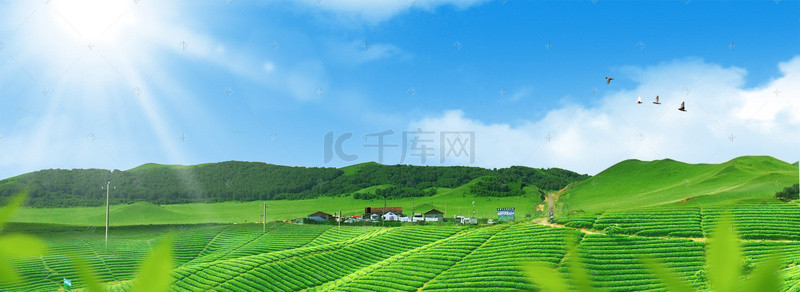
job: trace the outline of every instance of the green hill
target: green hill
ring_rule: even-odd
[[[105,186],[110,180],[112,187],[111,204],[127,204],[139,202],[148,202],[154,204],[174,204],[237,201],[293,200],[369,194],[360,198],[373,199],[379,197],[395,198],[418,197],[435,195],[435,188],[457,188],[477,178],[487,176],[496,178],[477,194],[484,197],[519,196],[524,187],[531,185],[546,189],[557,189],[589,177],[558,168],[540,169],[518,166],[494,170],[475,167],[441,166],[382,165],[377,163],[363,163],[342,168],[296,167],[283,166],[257,162],[228,161],[195,165],[165,165],[150,163],[125,171],[96,169],[48,169],[25,174],[0,181],[0,200],[23,191],[29,192],[28,205],[36,207],[54,207],[99,206],[105,204]]]
[[[364,163],[356,164],[340,168],[344,173],[344,175],[352,175],[357,173],[365,166],[370,166],[381,165],[376,162],[366,162]]]
[[[365,200],[356,199],[352,196],[328,196],[309,199],[267,201],[267,221],[278,221],[304,217],[317,211],[321,211],[332,214],[342,210],[344,216],[364,214],[364,207],[381,207],[385,205],[402,207],[406,215],[410,215],[412,211],[425,212],[433,208],[440,210],[449,218],[458,215],[471,216],[473,209],[480,218],[495,217],[497,208],[516,207],[518,219],[528,214],[535,216],[545,216],[542,212],[535,212],[536,205],[540,204],[540,196],[534,185],[523,188],[524,195],[511,197],[480,197],[470,193],[470,188],[479,178],[455,188],[438,188],[435,195],[426,197]],[[265,201],[238,202],[229,201],[227,202],[156,205],[146,202],[112,205],[110,209],[112,226],[163,224],[235,223],[260,222]],[[102,226],[104,222],[105,206],[94,207],[46,208],[21,208],[10,221],[15,222],[65,224],[87,226]]]
[[[773,197],[774,193],[796,182],[798,175],[798,169],[789,163],[767,156],[744,156],[719,164],[689,164],[668,159],[653,161],[625,160],[584,181],[578,183],[563,193],[559,200],[563,207],[562,212],[581,210],[595,212],[600,211],[646,207],[675,203],[708,204],[717,204],[752,199],[768,199]]]

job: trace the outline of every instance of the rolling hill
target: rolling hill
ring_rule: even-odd
[[[798,182],[798,170],[796,166],[768,156],[744,156],[719,164],[690,164],[668,159],[652,161],[629,160],[623,161],[582,182],[577,183],[562,194],[559,200],[563,212],[571,212],[580,210],[593,212],[648,207],[669,204],[718,204],[753,199],[770,199],[777,191]]]
[[[489,169],[459,166],[440,166],[382,165],[374,162],[358,164],[342,168],[294,167],[255,162],[228,161],[187,166],[148,163],[126,171],[95,169],[48,169],[25,174],[0,181],[0,200],[23,191],[29,192],[28,205],[36,207],[56,207],[99,206],[105,203],[105,185],[109,180],[113,186],[111,204],[125,204],[139,202],[148,202],[154,204],[177,204],[237,201],[296,200],[324,197],[350,196],[355,193],[370,194],[364,198],[372,199],[376,197],[398,198],[430,196],[436,188],[457,188],[479,177],[494,177],[481,193],[481,196],[496,197],[513,195],[519,196],[524,187],[531,185],[550,190],[559,189],[571,183],[582,180],[589,176],[557,168],[543,169],[515,166],[502,169]]]

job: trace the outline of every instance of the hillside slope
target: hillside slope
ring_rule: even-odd
[[[382,165],[375,163],[363,163],[343,168],[293,167],[256,162],[230,161],[187,166],[175,165],[145,164],[129,170],[77,169],[70,170],[56,169],[43,170],[21,175],[0,181],[0,200],[26,190],[29,194],[28,205],[36,207],[100,206],[105,203],[105,186],[110,180],[112,187],[111,204],[146,202],[157,204],[176,204],[206,202],[282,200],[293,200],[352,195],[358,192],[370,193],[369,198],[378,197],[396,198],[417,197],[433,195],[432,188],[457,188],[479,177],[489,176],[498,178],[482,189],[480,195],[489,197],[520,196],[522,188],[531,185],[546,189],[557,189],[589,177],[558,168],[540,169],[517,166],[494,170],[475,167],[453,166],[441,166]]]
[[[607,210],[628,209],[674,203],[709,204],[723,203],[749,199],[771,199],[774,193],[789,185],[796,183],[798,178],[798,169],[793,165],[768,156],[744,156],[719,164],[689,164],[668,159],[653,161],[625,160],[584,181],[577,183],[563,194],[559,201],[563,205],[562,212],[581,210],[594,212]]]

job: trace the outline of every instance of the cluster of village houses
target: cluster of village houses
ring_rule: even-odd
[[[338,214],[330,214],[320,211],[313,213],[302,219],[308,221],[324,222],[328,221],[332,222],[355,223],[367,221],[371,221],[375,222],[380,221],[418,222],[445,222],[444,213],[436,209],[432,209],[423,213],[413,213],[411,217],[404,214],[402,207],[366,207],[363,215],[356,215],[345,217]],[[467,224],[477,224],[477,218],[469,218],[462,216],[456,216],[454,219],[456,223]]]

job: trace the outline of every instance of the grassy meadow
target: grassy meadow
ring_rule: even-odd
[[[575,276],[567,252],[572,249],[580,253],[590,287],[604,291],[667,291],[671,288],[641,262],[644,257],[656,259],[690,290],[706,291],[713,288],[709,281],[709,246],[717,224],[729,215],[736,236],[726,252],[741,255],[742,270],[732,270],[741,279],[757,278],[759,267],[768,262],[781,271],[773,281],[780,291],[800,291],[800,202],[775,200],[775,192],[797,182],[798,167],[769,157],[749,156],[718,164],[688,164],[670,160],[621,162],[587,180],[570,185],[555,201],[558,208],[554,222],[548,222],[545,211],[534,211],[543,204],[537,186],[524,186],[524,196],[498,197],[478,197],[469,192],[479,178],[455,188],[438,188],[435,196],[386,200],[386,205],[403,207],[406,214],[437,208],[448,217],[471,214],[474,200],[478,218],[496,218],[496,208],[516,207],[518,221],[492,225],[406,224],[391,227],[373,226],[300,225],[280,222],[319,211],[349,215],[362,214],[366,206],[383,207],[384,200],[356,200],[351,194],[300,200],[272,200],[268,203],[266,228],[259,223],[264,201],[176,204],[157,205],[143,202],[111,206],[111,231],[108,246],[104,241],[104,207],[19,208],[0,233],[0,243],[4,236],[25,233],[41,239],[49,248],[38,257],[14,259],[12,265],[23,277],[22,283],[0,283],[0,291],[61,291],[63,278],[72,279],[74,288],[80,292],[87,285],[71,258],[81,258],[95,274],[104,291],[132,291],[139,266],[167,234],[173,237],[170,283],[171,291],[512,291],[542,288],[523,267],[534,262],[567,278]],[[381,184],[357,190],[361,193],[372,193],[392,186]],[[343,169],[347,173],[356,173],[361,165]]]
[[[693,206],[728,204],[744,200],[772,200],[776,192],[798,182],[798,166],[767,156],[744,156],[719,164],[689,164],[668,159],[648,162],[636,160],[623,161],[586,180],[578,183],[566,190],[559,199],[564,213],[578,211],[597,212],[640,208],[671,204]]]
[[[267,221],[280,221],[304,217],[317,211],[321,211],[332,214],[341,210],[344,216],[362,214],[366,206],[383,207],[384,200],[359,200],[344,196],[342,197],[324,197],[312,199],[239,202],[201,203],[157,205],[149,203],[138,203],[123,205],[112,205],[110,209],[112,226],[163,224],[236,223],[260,222],[263,211],[263,203],[267,204]],[[450,218],[457,215],[471,216],[473,200],[478,217],[485,218],[496,217],[496,208],[516,207],[518,216],[535,213],[535,206],[541,202],[539,193],[533,187],[525,188],[526,195],[513,197],[476,197],[467,193],[469,184],[453,189],[439,189],[436,196],[411,199],[390,199],[385,202],[389,206],[401,206],[407,215],[411,215],[412,207],[418,214],[435,208],[443,212]],[[14,222],[61,224],[88,226],[103,226],[105,218],[105,207],[72,207],[70,208],[21,208],[11,220]]]

